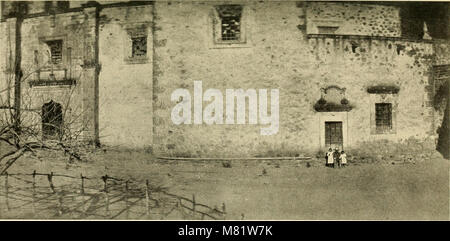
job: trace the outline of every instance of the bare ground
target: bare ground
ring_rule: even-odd
[[[449,162],[434,154],[432,159],[413,163],[353,163],[342,169],[325,168],[321,160],[312,160],[308,166],[305,161],[231,161],[229,167],[220,161],[169,161],[157,160],[150,154],[138,151],[109,151],[96,151],[88,155],[88,162],[78,162],[68,163],[68,157],[63,157],[46,152],[40,152],[43,161],[38,161],[29,157],[20,158],[8,173],[32,173],[35,169],[39,174],[52,172],[59,174],[92,176],[99,177],[106,174],[125,179],[133,179],[139,184],[148,179],[152,187],[183,197],[191,198],[194,193],[196,202],[221,209],[224,202],[227,210],[226,219],[274,219],[278,220],[307,219],[321,220],[328,219],[400,220],[404,219],[425,220],[449,220]],[[6,212],[0,196],[0,218],[58,218],[47,214],[33,215],[29,212],[14,210]],[[173,213],[166,215],[152,215],[151,219],[181,219],[200,218]],[[68,216],[64,218],[107,218],[112,216],[105,217]],[[141,219],[146,217],[130,215],[130,219]],[[55,178],[55,186],[64,185]],[[124,219],[125,215],[120,215],[115,218]],[[1,179],[0,190],[3,185],[3,177]],[[174,200],[164,199],[170,204]],[[74,186],[79,185],[79,181],[75,181]]]

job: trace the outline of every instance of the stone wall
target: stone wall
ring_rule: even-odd
[[[65,120],[70,120],[77,129],[84,129],[87,137],[99,135],[102,144],[132,148],[152,148],[157,155],[186,156],[267,156],[317,152],[326,148],[324,138],[324,122],[329,121],[343,121],[343,148],[356,148],[386,140],[396,142],[411,138],[422,140],[435,136],[443,116],[443,111],[432,108],[436,85],[433,81],[432,66],[448,64],[449,48],[448,42],[439,42],[401,39],[399,9],[394,6],[354,3],[339,3],[255,1],[243,3],[242,40],[229,44],[217,42],[217,16],[215,6],[222,3],[217,1],[197,2],[169,2],[157,1],[153,4],[106,5],[98,12],[94,6],[54,15],[44,15],[25,19],[22,28],[22,67],[31,80],[48,77],[48,66],[38,74],[32,72],[48,61],[44,41],[59,38],[64,40],[63,54],[65,63],[54,74],[75,80],[77,84],[33,87],[27,83],[23,85],[23,102],[28,114],[27,119],[39,122],[40,107],[51,99],[64,105]],[[174,124],[171,119],[172,108],[178,103],[171,101],[171,95],[177,88],[187,89],[194,99],[194,81],[202,81],[203,92],[211,88],[219,90],[225,97],[226,89],[278,89],[280,97],[279,109],[280,119],[278,132],[273,135],[261,136],[260,129],[268,125],[249,124],[247,114],[246,124]],[[375,103],[389,102],[393,104],[393,128],[389,133],[377,134],[374,130]],[[317,110],[317,104],[326,90],[335,91],[349,102],[345,107],[331,112]],[[147,55],[143,58],[133,58],[130,54],[133,36],[147,36]],[[8,48],[1,48],[2,86],[6,83],[8,57],[10,52]],[[369,93],[368,88],[390,86],[400,91],[393,93]],[[14,33],[15,20],[11,18],[0,24],[2,32]],[[14,35],[0,35],[0,41],[14,49]],[[318,31],[316,22],[325,27]],[[205,100],[203,108],[210,104]]]
[[[0,35],[0,45],[3,46],[0,50],[0,70],[1,74],[0,79],[0,90],[7,90],[9,86],[10,82],[9,81],[12,77],[11,72],[12,68],[11,63],[11,59],[15,58],[13,50],[15,47],[15,21],[9,20],[10,21],[0,22],[0,29],[1,33],[5,33]],[[4,91],[0,94],[2,102],[6,102],[9,94],[12,94],[8,91]]]
[[[99,86],[100,115],[99,120],[100,138],[103,145],[118,145],[130,148],[150,147],[153,141],[152,110],[152,62],[153,50],[152,27],[152,5],[143,6],[104,8],[101,13],[100,30],[100,61],[101,67]],[[136,62],[130,58],[131,48],[131,34],[140,29],[147,35],[147,58]]]
[[[344,147],[356,147],[361,143],[384,139],[398,142],[411,137],[425,140],[433,131],[433,108],[426,102],[430,99],[425,89],[430,83],[430,71],[433,55],[432,43],[406,41],[383,37],[378,38],[319,35],[307,35],[304,18],[308,5],[291,2],[254,2],[245,4],[244,11],[248,16],[246,31],[249,42],[241,46],[228,47],[211,45],[211,32],[213,3],[170,3],[156,2],[155,55],[154,89],[155,93],[154,112],[154,144],[156,152],[162,155],[195,156],[248,156],[302,152],[313,152],[323,148],[323,122],[329,120],[344,121]],[[280,89],[280,127],[277,135],[261,136],[259,132],[261,125],[176,125],[171,122],[171,111],[176,103],[171,101],[170,96],[175,89],[184,88],[193,93],[193,82],[201,79],[204,91],[212,87],[225,93],[225,89]],[[354,10],[358,7],[363,12],[371,8],[375,20],[367,22],[373,25],[378,21],[388,21],[383,29],[364,28],[364,32],[345,32],[348,34],[395,37],[399,36],[399,22],[397,8],[357,4],[352,7],[339,4],[327,6],[328,11],[342,12],[342,7]],[[314,105],[321,96],[321,89],[334,85],[345,89],[345,95],[354,109],[348,112],[315,112]],[[385,99],[395,100],[395,130],[389,134],[371,134],[374,104]],[[393,85],[399,87],[399,94],[368,94],[367,88],[375,85]],[[380,20],[382,10],[389,18]]]
[[[388,6],[372,4],[365,4],[346,2],[308,2],[307,15],[308,33],[315,34],[319,33],[321,27],[337,27],[334,33],[344,35],[360,35],[375,36],[398,37],[401,35],[401,22],[399,17],[400,9],[395,6]]]
[[[40,129],[42,105],[52,100],[62,105],[65,126],[74,135],[94,139],[95,129],[94,123],[95,119],[95,96],[94,87],[95,65],[89,64],[93,62],[93,57],[95,38],[95,10],[84,9],[86,11],[60,14],[55,15],[26,18],[23,22],[21,31],[22,39],[22,69],[25,77],[22,83],[22,104],[23,108],[22,121]],[[51,40],[62,40],[62,62],[57,65],[49,64],[50,57],[48,46],[44,43]],[[56,81],[61,81],[67,84],[57,84],[49,77],[52,72]],[[44,86],[34,85],[34,83],[46,84]]]
[[[0,34],[0,46],[4,46],[0,50],[0,91],[1,89],[0,98],[0,105],[2,108],[0,109],[1,121],[5,121],[10,118],[10,110],[6,108],[13,104],[14,89],[13,80],[12,82],[14,76],[11,72],[12,69],[10,65],[11,61],[9,60],[14,59],[14,55],[9,51],[15,49],[15,21],[9,20],[10,21],[0,22],[0,32],[5,34]]]
[[[152,5],[145,2],[142,6],[130,5],[108,6],[101,9],[92,6],[76,5],[83,8],[68,11],[64,13],[50,14],[44,12],[43,5],[34,1],[28,6],[29,13],[34,15],[26,17],[22,26],[22,67],[26,79],[22,85],[23,121],[40,129],[42,105],[52,100],[63,105],[64,122],[71,131],[78,132],[86,139],[93,140],[99,136],[102,144],[137,148],[150,147],[152,143],[152,62],[153,50],[152,29]],[[8,18],[6,22],[1,22],[2,34],[0,40],[2,44],[1,79],[2,88],[7,88],[7,78],[13,78],[12,71],[6,67],[14,60],[15,37],[15,18]],[[141,30],[144,26],[147,38],[147,58],[136,61],[127,57],[131,51],[130,31]],[[57,65],[49,64],[49,50],[45,42],[53,40],[63,40],[62,63]],[[58,84],[49,77],[52,72],[56,80],[70,84]],[[1,98],[6,99],[6,91]],[[13,92],[9,97],[14,98]]]

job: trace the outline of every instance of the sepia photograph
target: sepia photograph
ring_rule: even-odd
[[[0,220],[176,220],[180,221],[315,220],[450,220],[450,146],[449,117],[450,97],[450,2],[404,1],[177,0],[131,1],[3,1],[0,10]],[[220,235],[273,235],[270,227],[223,227]],[[192,227],[187,223],[176,229],[179,236],[209,236],[219,231]]]

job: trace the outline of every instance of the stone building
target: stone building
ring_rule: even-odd
[[[103,145],[151,149],[156,155],[181,156],[257,156],[274,154],[311,153],[337,146],[345,149],[358,148],[382,140],[399,144],[411,138],[421,141],[437,141],[448,135],[448,129],[443,135],[444,114],[448,102],[449,56],[449,4],[445,3],[337,2],[279,1],[205,1],[87,2],[48,1],[42,2],[2,2],[2,17],[0,26],[2,89],[10,88],[2,93],[2,101],[8,100],[9,106],[20,106],[22,120],[38,122],[44,136],[53,134],[61,124],[74,134]],[[261,123],[251,123],[247,112],[245,124],[207,123],[174,124],[171,118],[172,110],[178,102],[171,99],[172,92],[181,88],[194,93],[194,81],[201,81],[203,91],[215,89],[225,93],[227,89],[279,89],[279,125],[276,134],[260,135]],[[199,101],[205,108],[209,101]]]

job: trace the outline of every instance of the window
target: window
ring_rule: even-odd
[[[225,42],[226,41],[241,41],[241,29],[242,5],[221,5],[216,7],[220,20],[220,40]]]
[[[222,4],[220,5],[211,6],[210,11],[208,25],[211,38],[208,42],[209,48],[213,49],[218,48],[249,48],[253,46],[252,41],[250,26],[255,26],[255,18],[256,10],[244,4]]]
[[[376,103],[375,106],[375,120],[377,133],[389,132],[392,128],[392,104],[390,103]]]
[[[397,123],[398,103],[398,93],[389,91],[390,92],[385,92],[385,89],[381,89],[384,90],[380,93],[377,92],[369,94],[371,108],[370,108],[370,135],[377,135],[381,134],[384,135],[397,134]],[[389,86],[387,85],[381,85],[384,86]]]
[[[339,27],[331,26],[319,26],[317,27],[318,31],[318,34],[335,34]]]
[[[148,50],[148,31],[149,27],[150,27],[148,23],[131,23],[126,27],[127,35],[124,35],[124,43],[123,48],[125,57],[124,60],[127,64],[144,64],[149,62],[148,55],[147,56]]]
[[[48,45],[50,53],[50,60],[52,64],[61,64],[62,62],[62,45],[63,41],[61,40],[50,40],[52,41],[47,41],[46,44]]]
[[[334,35],[339,34],[343,34],[341,33],[342,29],[341,28],[344,24],[342,20],[332,19],[311,19],[306,23],[307,27],[307,34]]]
[[[147,37],[133,37],[132,40],[132,58],[135,58],[146,57],[147,53]]]
[[[447,81],[450,80],[450,65],[434,65],[432,68],[433,75],[434,81],[437,87],[441,85]]]
[[[436,65],[432,67],[433,79],[432,85],[425,87],[428,93],[428,98],[427,107],[433,106],[443,114],[448,101],[446,97],[448,96],[448,83],[450,83],[450,65]]]
[[[222,40],[226,41],[229,40],[239,40],[240,36],[240,17],[233,16],[231,17],[226,17],[222,18],[221,29],[222,27]]]

